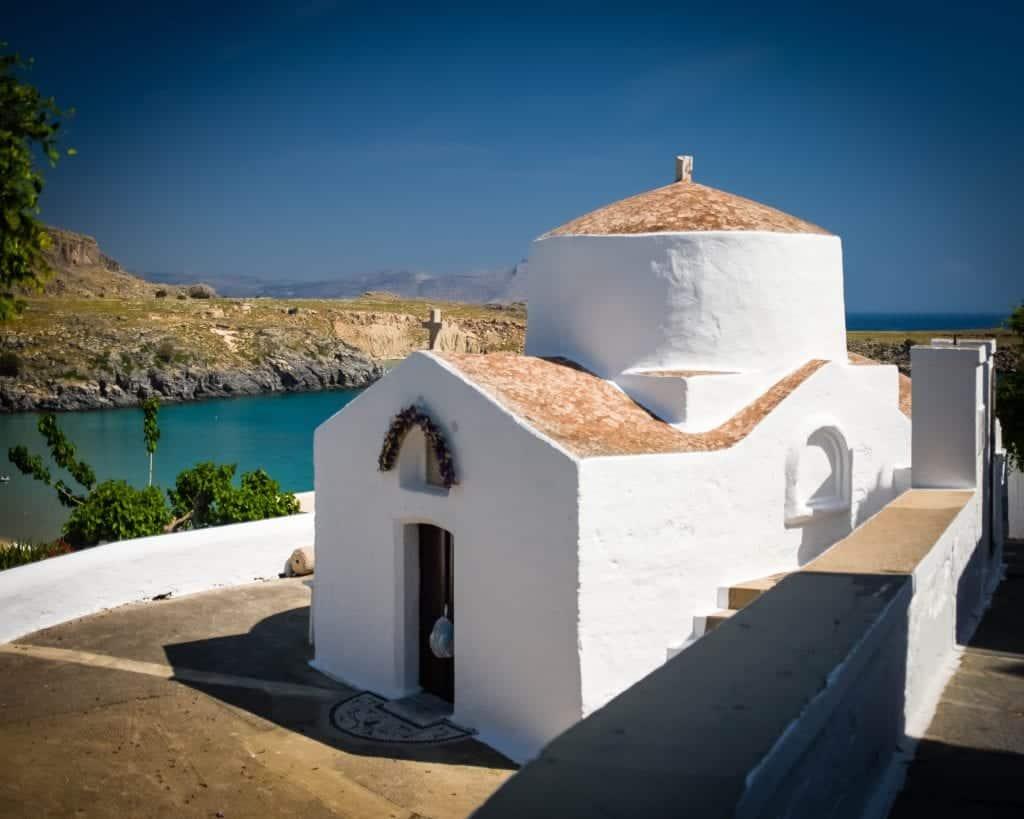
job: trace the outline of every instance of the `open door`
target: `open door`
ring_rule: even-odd
[[[419,682],[422,689],[452,703],[454,696],[454,658],[438,658],[430,648],[430,633],[439,617],[446,616],[455,624],[453,584],[453,539],[450,532],[430,524],[419,524],[419,560],[420,574],[419,597]]]

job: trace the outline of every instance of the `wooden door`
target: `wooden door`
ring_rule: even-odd
[[[454,696],[454,658],[437,658],[429,646],[430,634],[438,618],[446,613],[454,625],[453,564],[453,541],[451,533],[436,526],[421,524],[419,528],[419,563],[420,569],[419,602],[419,682],[423,689],[451,702]]]

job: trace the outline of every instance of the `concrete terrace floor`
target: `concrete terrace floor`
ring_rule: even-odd
[[[420,746],[368,742],[344,735],[329,723],[330,707],[357,692],[333,682],[307,667],[309,590],[298,580],[281,580],[161,601],[125,606],[38,632],[0,649],[0,816],[179,817],[392,817],[465,817],[513,773],[513,764],[474,739]]]
[[[995,819],[1024,817],[1024,657],[1024,541],[1010,541],[1004,550],[1008,573],[996,591],[991,606],[963,654],[959,668],[943,692],[937,711],[909,767],[905,785],[890,814],[890,819],[904,819],[954,817],[961,819]]]

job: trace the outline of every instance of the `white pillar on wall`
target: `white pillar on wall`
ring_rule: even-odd
[[[912,454],[912,485],[916,488],[976,488],[983,473],[989,429],[987,385],[989,361],[994,346],[988,342],[973,342],[956,345],[936,339],[930,346],[914,346],[911,351],[913,395]]]

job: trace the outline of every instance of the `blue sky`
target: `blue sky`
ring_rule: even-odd
[[[247,274],[283,281],[327,278],[388,267],[448,272],[509,266],[527,254],[533,237],[594,207],[671,181],[675,153],[695,154],[695,180],[777,206],[827,227],[844,238],[847,304],[851,310],[979,311],[1007,309],[1024,296],[1024,219],[1020,202],[1024,181],[1024,78],[1016,48],[1024,14],[1010,6],[856,4],[846,11],[826,5],[633,3],[528,6],[484,5],[300,3],[200,3],[184,0],[174,4],[24,4],[5,18],[0,39],[37,60],[30,79],[77,113],[68,125],[68,141],[80,154],[49,173],[43,215],[48,222],[95,235],[107,251],[135,271]]]

